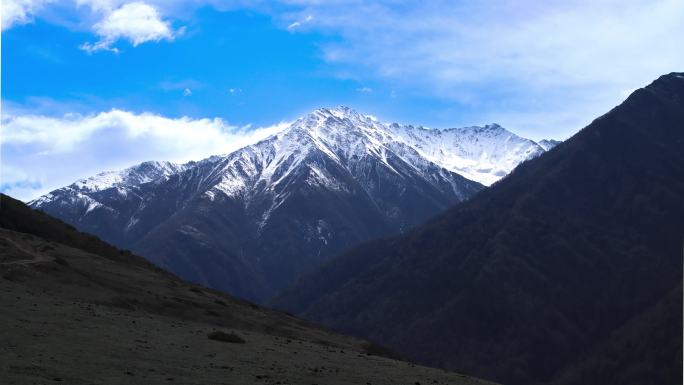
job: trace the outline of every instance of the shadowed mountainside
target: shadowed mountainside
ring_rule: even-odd
[[[334,329],[379,342],[420,363],[454,369],[510,384],[681,384],[682,362],[682,239],[684,232],[684,74],[671,73],[635,92],[623,103],[541,157],[522,164],[494,186],[408,234],[363,245],[302,278],[274,302],[279,306]]]

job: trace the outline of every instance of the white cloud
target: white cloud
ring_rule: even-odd
[[[96,11],[110,11],[124,4],[124,0],[76,0],[76,6],[87,6]]]
[[[312,21],[313,20],[313,16],[311,15],[307,15],[305,16],[299,20],[295,21],[291,23],[287,26],[287,30],[291,31],[291,32],[296,30],[303,26],[303,25]]]
[[[4,163],[0,166],[0,191],[13,197],[32,196],[36,191],[40,191],[43,187],[41,181],[32,176],[28,175],[20,170],[8,165]]]
[[[271,2],[239,0],[148,0],[132,2],[128,0],[76,0],[76,4],[85,5],[92,15],[83,15],[84,24],[99,36],[99,40],[82,45],[87,52],[106,50],[117,52],[116,41],[125,40],[137,45],[151,41],[172,40],[183,31],[172,29],[171,20],[182,20],[200,7],[211,6],[220,11],[247,8],[271,15],[285,31],[319,33],[332,38],[322,39],[323,57],[330,66],[329,71],[362,83],[385,84],[393,90],[390,97],[433,99],[459,113],[466,124],[495,120],[521,133],[539,130],[566,136],[621,101],[628,91],[642,86],[661,74],[684,69],[684,0],[576,0],[541,2],[534,0],[469,1],[461,0],[406,1],[386,0],[280,0],[276,7]],[[41,0],[4,0],[3,21],[12,14],[15,20],[29,20]],[[5,12],[5,7],[22,4],[20,11]],[[178,89],[197,89],[189,85]]]
[[[77,10],[85,6],[90,12],[79,11],[78,16],[82,25],[86,25],[100,38],[95,42],[88,42],[81,44],[79,48],[89,53],[100,51],[107,51],[118,53],[119,49],[113,46],[118,40],[128,40],[134,47],[147,42],[157,42],[163,40],[173,40],[185,31],[184,27],[174,30],[169,20],[164,20],[158,10],[166,8],[179,12],[184,7],[180,7],[180,2],[157,0],[138,1],[116,0],[74,0]],[[2,0],[2,31],[14,26],[32,22],[36,13],[50,3],[55,3],[55,0]],[[202,5],[201,1],[192,6],[196,7]]]
[[[70,114],[59,117],[39,115],[5,115],[2,119],[2,134],[0,141],[2,148],[2,169],[0,187],[22,199],[29,199],[53,189],[70,183],[77,179],[105,170],[120,169],[147,160],[166,160],[178,162],[197,160],[213,155],[228,153],[274,134],[288,126],[287,122],[259,128],[233,126],[221,119],[195,119],[184,117],[174,119],[148,113],[137,114],[119,109],[90,115]]]
[[[116,8],[111,8],[112,3],[108,1],[87,1],[93,10],[102,12],[104,17],[91,28],[100,37],[96,43],[84,43],[79,47],[85,51],[91,53],[102,50],[118,52],[118,49],[112,46],[120,39],[128,40],[134,47],[146,42],[156,42],[162,40],[173,40],[183,30],[173,31],[169,21],[163,20],[156,8],[144,2],[132,2],[124,4]]]
[[[192,94],[192,90],[189,88],[185,88],[183,91],[183,95],[184,97],[191,96]]]
[[[26,24],[32,22],[34,14],[53,0],[2,0],[1,5],[1,22],[3,31],[8,29],[16,25]]]
[[[369,87],[364,86],[364,87],[357,88],[356,91],[362,93],[372,93],[373,91],[373,89]]]
[[[340,38],[323,45],[325,59],[341,72],[355,74],[358,79],[389,82],[404,95],[410,94],[451,101],[468,115],[467,120],[514,118],[519,131],[546,124],[548,130],[565,134],[578,129],[622,100],[626,90],[641,87],[662,74],[684,69],[684,0],[572,0],[560,2],[539,2],[535,0],[498,0],[495,7],[490,1],[407,1],[398,6],[396,1],[323,1],[289,0],[290,4],[299,10],[282,16],[290,20],[302,20],[303,15],[316,14],[306,30],[336,35]],[[570,117],[544,122],[534,120],[543,116],[551,117],[564,114]]]

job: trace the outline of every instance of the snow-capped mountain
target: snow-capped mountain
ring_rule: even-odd
[[[181,172],[194,163],[183,164],[161,161],[148,161],[120,171],[106,171],[84,179],[81,179],[66,187],[56,190],[38,198],[30,203],[33,207],[40,207],[54,201],[62,199],[66,196],[71,197],[69,203],[79,203],[79,200],[88,204],[89,211],[100,205],[97,201],[89,199],[89,194],[114,188],[121,194],[125,194],[128,188],[138,186],[145,183],[156,182],[158,183],[169,178],[170,176]],[[60,202],[66,204],[69,202]]]
[[[488,186],[497,181],[509,173],[521,162],[540,155],[552,146],[550,143],[545,147],[531,140],[520,137],[508,131],[497,124],[459,128],[452,128],[442,130],[393,124],[388,127],[395,136],[412,147],[424,158],[460,175]]]
[[[458,129],[437,130],[383,123],[345,107],[332,109],[319,109],[296,121],[285,130],[260,142],[231,153],[181,165],[165,162],[147,162],[119,172],[105,172],[54,191],[29,203],[33,207],[43,210],[121,247],[132,249],[182,277],[255,300],[264,300],[293,281],[296,277],[356,243],[376,237],[403,231],[425,220],[457,202],[467,199],[484,186],[468,177],[489,185],[521,162],[545,151],[533,141],[521,138],[496,125]]]
[[[556,146],[561,143],[560,141],[551,139],[544,139],[537,142],[546,152]]]

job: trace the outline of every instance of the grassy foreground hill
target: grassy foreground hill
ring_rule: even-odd
[[[384,357],[385,350],[361,340],[325,331],[284,313],[271,310],[183,281],[153,266],[141,258],[113,247],[40,212],[35,211],[3,194],[0,198],[0,356],[0,377],[2,384],[203,384],[482,384],[486,382],[455,373],[420,366],[407,362]]]

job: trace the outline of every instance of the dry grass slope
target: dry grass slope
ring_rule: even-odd
[[[106,257],[31,234],[0,228],[0,327],[0,383],[10,385],[63,383],[70,384],[315,384],[486,384],[474,378],[369,354],[364,341],[323,330],[284,313],[271,310],[188,283],[92,238],[87,242],[96,250],[108,250]],[[47,237],[58,235],[60,240],[78,245],[84,244],[78,233],[39,213],[33,212],[18,202],[2,195],[0,224],[28,229]],[[35,219],[57,228],[53,231],[20,222]]]

